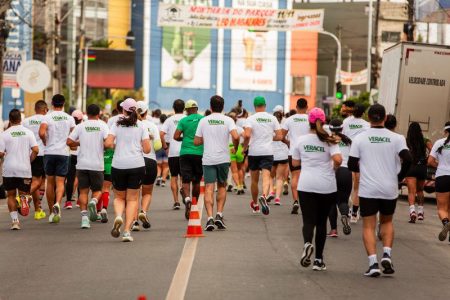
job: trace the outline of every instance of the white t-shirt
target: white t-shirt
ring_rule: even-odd
[[[287,130],[288,132],[287,136],[290,142],[290,150],[289,155],[292,155],[295,147],[300,137],[306,135],[310,133],[310,127],[307,114],[300,114],[296,114],[291,116],[284,121],[281,126],[283,130]]]
[[[446,138],[444,138],[437,141],[436,142],[433,146],[430,155],[434,157],[434,158],[438,160],[438,166],[436,172],[436,177],[445,176],[449,176],[450,174],[450,144],[445,145],[442,150],[441,154],[437,152],[438,148],[444,145]]]
[[[273,150],[272,146],[274,131],[281,129],[280,125],[276,117],[266,112],[258,112],[247,118],[247,122],[245,123],[244,128],[250,128],[252,129],[249,146],[249,156],[268,156],[273,155]]]
[[[406,139],[402,136],[392,132],[384,128],[370,128],[361,133],[353,140],[350,152],[350,157],[354,157],[359,158],[360,178],[359,196],[365,198],[386,199],[390,200],[397,199],[398,195],[398,171],[397,158],[402,150],[407,150]]]
[[[299,191],[326,194],[337,192],[337,187],[333,161],[331,158],[333,155],[340,154],[340,150],[338,145],[328,145],[327,143],[320,141],[316,134],[310,133],[299,138],[298,142],[293,150],[292,159],[301,161],[301,168],[300,176],[297,188]]]
[[[289,147],[284,143],[280,141],[274,141],[272,142],[273,154],[273,160],[276,161],[288,160],[289,154]]]
[[[48,124],[47,135],[47,144],[45,148],[44,154],[49,155],[58,155],[69,156],[69,149],[66,144],[67,139],[70,133],[70,130],[75,127],[75,121],[73,117],[62,111],[54,111],[47,114],[43,120],[42,118],[42,124]]]
[[[110,129],[111,129],[113,125],[117,123],[118,120],[124,116],[123,114],[119,114],[110,118],[109,119],[107,124]]]
[[[148,132],[144,127],[141,121],[138,121],[135,127],[129,127],[119,126],[115,123],[112,127],[110,132],[115,138],[115,143],[116,145],[112,163],[112,167],[119,169],[130,169],[142,167],[145,167],[145,163],[142,148],[142,140],[149,140],[149,136]]]
[[[243,128],[247,120],[247,118],[238,118],[236,121],[236,126],[241,127]]]
[[[103,121],[97,120],[88,120],[76,126],[75,128],[69,136],[71,140],[80,142],[80,146],[78,148],[76,169],[79,170],[104,171],[104,141],[107,137],[109,133],[109,128]]]
[[[0,152],[6,153],[3,164],[3,176],[5,177],[32,178],[30,156],[31,152],[30,152],[33,147],[38,146],[36,139],[32,131],[21,125],[17,125],[9,128],[0,135]]]
[[[45,147],[40,137],[39,136],[39,129],[43,119],[45,118],[45,115],[37,114],[32,116],[25,119],[22,123],[23,126],[28,129],[32,131],[38,144],[39,149],[39,153],[38,156],[43,156],[44,154],[44,149]]]
[[[152,142],[151,151],[149,154],[145,154],[144,152],[144,157],[146,157],[152,159],[156,161],[156,157],[155,150],[153,146],[153,142],[156,141],[161,141],[159,131],[157,127],[152,121],[148,120],[143,120],[142,122],[145,129],[148,133]]]
[[[351,116],[343,120],[343,134],[350,138],[352,141],[361,133],[370,128],[370,124],[368,122],[361,118],[356,118],[353,116]]]
[[[348,167],[348,162],[351,145],[347,145],[341,141],[340,142],[338,145],[342,156],[342,160],[341,167],[349,168]]]
[[[174,134],[176,130],[178,123],[181,119],[185,117],[185,115],[183,114],[175,114],[167,119],[164,123],[161,128],[161,131],[165,133],[165,136],[167,136],[166,142],[170,144],[169,149],[168,157],[180,157],[181,142],[179,142],[173,139]]]
[[[202,161],[203,165],[216,165],[230,162],[230,153],[229,142],[230,132],[237,129],[233,119],[220,113],[213,113],[208,116],[201,119],[198,125],[197,130],[195,135],[203,138],[204,148]]]

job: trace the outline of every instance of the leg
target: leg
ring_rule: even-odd
[[[293,197],[293,200],[294,202],[299,200],[298,195],[297,189],[298,187],[298,182],[300,174],[300,170],[292,170],[291,173],[291,189]]]
[[[171,176],[170,181],[170,185],[174,202],[174,203],[178,203],[179,202],[178,197],[178,180],[179,180],[178,176]]]
[[[448,222],[449,216],[449,204],[450,192],[445,192],[447,193],[436,193],[437,207],[438,212],[438,216],[441,221],[447,220]]]
[[[165,182],[167,177],[169,173],[168,163],[163,161],[163,163],[161,165],[161,173],[162,181],[164,181]]]
[[[270,171],[269,189],[269,194],[271,194],[271,195],[275,193],[275,189],[276,187],[274,183],[274,181],[276,177],[276,172],[277,166],[273,166],[271,170]]]
[[[56,176],[56,202],[60,204],[61,204],[63,196],[65,196],[64,195],[65,177]]]
[[[258,184],[259,180],[260,172],[259,170],[252,170],[250,171],[251,175],[251,189],[252,199],[255,205],[256,203],[257,205],[257,200],[259,191]]]
[[[69,169],[67,174],[66,185],[65,183],[66,195],[66,201],[70,201],[72,199],[73,193],[75,189],[76,168],[76,157],[72,156],[71,155],[69,165]]]
[[[266,169],[262,169],[261,174],[262,172],[262,189],[263,195],[267,197],[269,195],[270,191],[270,182],[272,179],[270,170]]]
[[[358,173],[352,173],[353,175],[353,184],[352,203],[352,222],[355,223],[357,222],[357,218],[359,206],[359,202],[360,202],[358,194],[359,192],[359,182],[360,174]]]
[[[336,208],[336,193],[331,194],[319,195],[319,199],[315,199],[318,201],[317,218],[316,230],[315,239],[316,251],[315,258],[322,260],[323,258],[323,251],[325,246],[327,230],[327,221],[328,215],[332,207]]]
[[[235,184],[236,187],[240,186],[240,184],[238,168],[236,161],[231,161],[231,167],[230,165],[233,180]]]
[[[205,186],[205,193],[204,198],[205,206],[208,218],[208,219],[213,217],[214,197],[214,189],[215,183],[207,183]]]
[[[150,185],[143,185],[142,188],[142,200],[141,208],[144,213],[148,212],[151,204],[152,198],[152,194],[154,185],[152,184]]]
[[[417,180],[417,186],[416,190],[417,195],[418,209],[419,220],[423,220],[424,216],[424,202],[425,198],[424,193],[425,180]]]
[[[82,188],[84,189],[80,189],[79,202],[80,200],[80,209],[83,216],[83,211],[86,211],[86,217],[87,215],[87,209],[88,199],[89,189],[87,188]]]
[[[393,245],[394,235],[393,219],[393,215],[381,215],[380,213],[380,220],[382,237],[383,247],[387,247],[392,248]]]
[[[32,181],[31,188],[30,192],[32,196],[35,210],[35,212],[37,212],[41,211],[41,203],[39,195],[39,189],[41,185],[42,179],[42,177],[38,176],[40,177],[32,177]]]
[[[337,209],[336,205],[332,205],[330,208],[330,210],[328,216],[331,229],[332,230],[337,230]]]
[[[48,205],[50,212],[51,212],[55,203],[55,194],[56,180],[56,176],[47,176],[47,181],[46,194]]]
[[[218,183],[217,186],[218,189],[216,198],[217,204],[217,212],[219,213],[223,213],[224,207],[226,200],[226,183],[224,182],[220,183]]]
[[[288,165],[286,164],[280,164],[277,166],[276,173],[276,199],[280,199],[283,187],[283,183],[286,177],[285,176],[287,168],[288,170]]]
[[[376,213],[374,215],[363,217],[363,240],[366,251],[368,256],[376,255],[376,242],[375,231],[377,223]],[[385,235],[385,234],[382,228],[382,234]]]
[[[312,193],[302,192],[298,191],[300,199],[300,204],[303,220],[303,226],[302,231],[303,235],[304,243],[312,243],[313,238],[314,234],[315,225],[317,224],[317,213],[316,213],[318,205],[317,199],[313,199]]]
[[[114,195],[115,197],[114,202],[114,206],[115,216],[118,217],[122,217],[125,210],[125,204],[127,193],[126,191],[119,191],[115,189],[114,190]]]
[[[128,232],[131,230],[131,227],[135,218],[136,213],[138,209],[138,201],[140,189],[127,189],[126,194],[126,216],[125,227],[125,231]]]

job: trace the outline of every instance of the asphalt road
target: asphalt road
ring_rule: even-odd
[[[290,214],[289,196],[283,198],[281,207],[272,206],[270,216],[252,215],[249,206],[249,195],[239,196],[228,194],[225,217],[228,230],[219,232],[206,233],[206,237],[199,239],[191,271],[182,274],[188,281],[185,299],[378,299],[444,299],[450,296],[448,289],[450,262],[450,246],[448,242],[439,242],[437,237],[440,227],[434,204],[427,205],[425,222],[417,224],[407,224],[407,203],[399,202],[395,221],[396,237],[393,253],[393,260],[396,271],[393,277],[365,278],[362,274],[367,268],[367,259],[361,240],[361,223],[354,226],[351,236],[345,236],[340,232],[339,238],[327,240],[325,255],[328,271],[317,272],[299,267],[299,259],[303,241],[300,234],[301,217]],[[3,199],[0,204],[0,299],[137,299],[139,295],[145,295],[149,299],[165,299],[181,257],[185,241],[186,222],[181,211],[172,211],[170,191],[166,188],[156,188],[151,215],[152,228],[147,232],[134,233],[134,243],[123,243],[109,235],[111,224],[93,224],[90,230],[79,230],[79,210],[63,211],[62,222],[57,225],[32,219],[31,215],[22,221],[23,230],[13,232],[9,230],[9,217]]]

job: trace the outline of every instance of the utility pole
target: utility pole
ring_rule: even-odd
[[[55,59],[56,61],[55,54],[55,1],[45,1],[44,4],[45,5],[44,10],[47,14],[45,18],[45,30],[46,34],[50,37],[49,41],[46,46],[46,64],[49,68],[51,73],[51,79],[52,79],[51,83],[48,88],[47,86],[46,93],[45,97],[48,103],[49,102],[56,89],[55,86],[55,79],[56,75],[55,68]]]
[[[76,108],[82,108],[83,95],[84,87],[83,89],[84,77],[84,59],[83,55],[85,40],[85,5],[84,0],[80,0],[80,20],[78,28],[79,39],[78,40],[78,50],[77,73],[77,103]]]
[[[372,44],[372,40],[373,20],[373,0],[369,0],[368,19],[368,35],[367,56],[367,85],[366,89],[368,93],[369,92],[371,91],[371,72],[372,68],[371,67]]]
[[[6,0],[8,1],[0,1],[0,62],[1,66],[0,75],[0,121],[2,117],[3,99],[3,63],[4,53],[6,49],[6,40],[8,36],[9,32],[9,29],[7,24],[6,23],[6,12],[8,9],[10,5],[10,0]]]
[[[408,20],[406,33],[407,37],[407,41],[414,41],[414,9],[415,1],[413,0],[408,0]]]
[[[54,30],[55,28],[54,37],[54,74],[53,83],[54,81],[53,88],[53,92],[60,94],[62,93],[62,72],[60,54],[61,29],[61,0],[54,0],[55,9],[54,20]]]
[[[375,18],[374,33],[375,55],[375,60],[373,64],[372,74],[368,74],[368,80],[369,80],[373,78],[374,86],[374,87],[378,87],[378,79],[379,75],[378,75],[380,55],[379,46],[379,32],[378,34],[379,24],[380,12],[381,0],[377,0],[376,7]]]
[[[352,49],[349,48],[348,51],[348,56],[347,69],[350,74],[352,71]],[[347,85],[346,89],[347,97],[347,98],[351,97],[351,85]]]

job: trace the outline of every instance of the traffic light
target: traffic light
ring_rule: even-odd
[[[343,98],[342,84],[340,81],[336,83],[336,99],[342,100]]]

